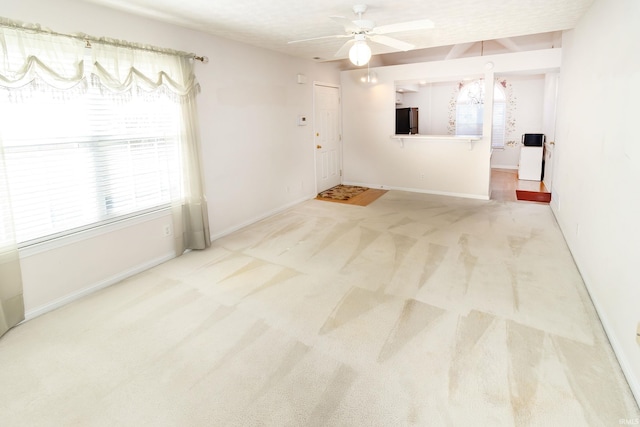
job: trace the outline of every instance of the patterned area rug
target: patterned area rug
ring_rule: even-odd
[[[367,187],[354,186],[348,185],[338,185],[318,194],[318,198],[324,198],[338,200],[348,200],[368,190]]]

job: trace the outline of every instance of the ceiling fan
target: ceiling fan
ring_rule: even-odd
[[[434,24],[431,20],[425,19],[393,24],[378,26],[376,27],[373,21],[363,19],[362,16],[367,10],[367,5],[361,4],[353,6],[353,11],[359,18],[353,21],[341,16],[331,16],[330,18],[345,28],[345,34],[340,34],[293,41],[290,41],[289,44],[325,39],[338,38],[351,38],[336,52],[335,57],[343,57],[348,51],[351,62],[358,66],[365,65],[369,60],[371,56],[371,50],[366,41],[369,40],[376,43],[391,47],[397,50],[406,51],[413,49],[415,45],[384,35],[389,33],[429,29],[433,28]]]

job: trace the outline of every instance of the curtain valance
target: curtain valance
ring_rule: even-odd
[[[156,52],[132,49],[132,48],[92,43],[91,54],[91,73],[99,77],[101,84],[114,91],[123,91],[128,90],[134,85],[149,90],[154,90],[164,85],[177,95],[187,95],[194,92],[198,87],[192,69],[192,60],[184,57],[168,55]]]
[[[8,28],[0,26],[0,85],[11,88],[17,88],[26,86],[38,76],[50,86],[60,89],[67,89],[76,85],[84,78],[84,45],[81,41],[70,38],[52,36],[45,34],[31,33],[20,29]],[[54,43],[50,42],[52,37],[56,38]]]
[[[193,72],[192,58],[185,53],[171,50],[154,49],[141,45],[103,38],[96,38],[84,35],[73,36],[44,31],[37,25],[20,24],[0,18],[0,86],[11,88],[25,87],[38,78],[54,88],[65,90],[73,87],[93,74],[99,78],[100,84],[114,91],[121,92],[136,86],[150,91],[164,86],[176,95],[184,96],[195,92],[198,88]]]

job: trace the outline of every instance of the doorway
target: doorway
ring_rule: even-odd
[[[342,158],[341,133],[340,87],[319,83],[314,83],[314,136],[316,179],[316,192],[319,193],[340,184],[342,179]]]

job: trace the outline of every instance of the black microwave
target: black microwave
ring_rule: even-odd
[[[522,144],[525,146],[543,146],[545,142],[545,138],[546,139],[544,134],[523,134],[522,137]]]

